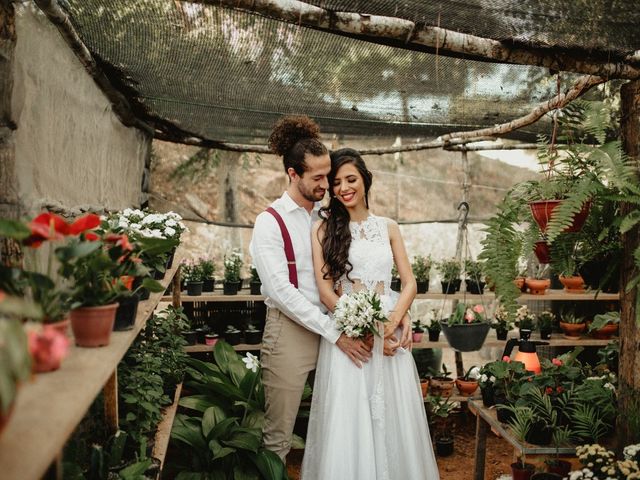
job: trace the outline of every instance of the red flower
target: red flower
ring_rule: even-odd
[[[511,358],[507,355],[504,355],[502,359],[505,362],[509,363],[511,362]]]
[[[563,392],[564,390],[562,386],[558,386],[556,389],[556,392],[559,394]]]
[[[33,248],[37,248],[46,240],[61,240],[68,232],[69,226],[63,218],[55,214],[48,212],[46,212],[39,215],[27,224],[31,231],[31,235],[22,243]]]
[[[84,238],[88,241],[95,241],[99,240],[99,236],[96,233],[92,232],[87,232],[84,234]]]
[[[95,214],[91,213],[77,219],[69,226],[68,231],[69,234],[74,235],[93,229],[100,225],[100,217]]]
[[[562,361],[556,358],[553,358],[552,360],[552,364],[558,366],[562,366]]]
[[[548,396],[549,395],[553,393],[553,389],[550,387],[546,387],[545,392]]]
[[[122,234],[122,235],[118,234],[110,233],[106,235],[105,240],[110,243],[114,243],[116,246],[120,246],[124,251],[133,251],[133,245],[129,241],[127,235]]]

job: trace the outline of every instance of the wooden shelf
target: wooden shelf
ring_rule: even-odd
[[[82,419],[90,406],[116,368],[118,364],[162,298],[162,293],[151,294],[150,299],[140,302],[133,330],[121,332],[112,332],[109,346],[97,348],[83,348],[72,346],[68,356],[57,371],[35,375],[32,381],[22,386],[18,393],[13,413],[6,428],[0,437],[0,472],[3,480],[39,480],[63,448],[66,442]],[[175,267],[168,271],[161,283],[166,287],[171,280],[180,262],[180,257],[174,261]]]
[[[568,293],[563,290],[548,290],[545,295],[521,294],[518,300],[522,302],[531,301],[619,301],[619,294],[603,293],[596,294],[595,292],[575,293]],[[225,295],[220,291],[208,292],[198,296],[181,295],[181,300],[189,302],[231,302],[264,301],[265,297],[262,295],[250,295],[247,290],[241,290],[238,295]],[[422,294],[416,294],[416,300],[466,300],[469,302],[493,301],[496,295],[492,292],[487,292],[482,295],[477,295],[459,292],[449,295],[429,292]],[[169,294],[163,297],[163,301],[171,301],[172,297]]]
[[[210,345],[200,344],[190,345],[184,347],[184,352],[191,353],[208,352],[212,351],[214,347]],[[239,344],[234,346],[233,345],[234,350],[239,351],[249,351],[260,350],[262,344]]]
[[[182,388],[182,383],[177,385],[172,404],[164,409],[162,419],[158,426],[158,428],[154,440],[154,445],[151,457],[158,459],[160,462],[160,472],[162,470],[170,438],[170,434],[177,410]]]

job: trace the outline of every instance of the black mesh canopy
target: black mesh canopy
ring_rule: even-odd
[[[324,133],[382,136],[398,135],[423,139],[445,133],[495,125],[526,114],[537,104],[553,96],[557,92],[556,77],[544,68],[466,60],[382,45],[317,30],[242,11],[207,4],[164,0],[66,0],[63,5],[77,31],[115,87],[125,94],[138,117],[164,132],[175,130],[214,141],[263,144],[275,120],[283,114],[304,113],[318,120]],[[600,49],[610,45],[612,51],[633,51],[640,34],[634,26],[639,15],[634,2],[614,1],[442,1],[344,1],[309,2],[330,9],[402,17],[489,38]],[[516,136],[533,141],[537,132],[548,131],[548,121],[543,121],[517,132]],[[561,73],[561,88],[566,89],[578,75]]]

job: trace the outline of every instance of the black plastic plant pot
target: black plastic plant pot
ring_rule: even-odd
[[[550,329],[541,329],[540,332],[540,336],[542,340],[547,340],[551,339],[552,330]]]
[[[506,406],[508,404],[502,403],[498,403],[498,400],[496,400],[496,415],[499,422],[507,424],[510,420],[514,418],[514,413],[510,409],[499,406],[502,405]]]
[[[430,342],[436,342],[439,340],[440,332],[439,330],[431,331],[433,330],[428,330],[428,337]]]
[[[481,393],[483,404],[487,408],[491,407],[495,405],[495,399],[494,390],[492,386],[487,386],[483,388],[481,388]]]
[[[261,293],[261,287],[262,283],[259,281],[251,281],[250,284],[250,293],[253,295],[260,295]]]
[[[543,446],[551,444],[552,438],[553,430],[547,426],[544,422],[539,421],[533,423],[530,428],[525,437],[526,441],[532,444]]]
[[[205,279],[204,278],[202,291],[205,292],[213,292],[215,288],[215,280],[216,279],[212,278],[210,279]]]
[[[187,295],[192,296],[197,296],[202,295],[203,287],[204,282],[188,282],[187,285]]]
[[[445,294],[454,294],[458,291],[460,290],[461,283],[461,279],[456,279],[451,281],[445,282],[446,281],[441,281],[442,289],[442,293]]]
[[[260,344],[262,340],[262,331],[258,330],[245,330],[245,341],[246,343],[251,345]]]
[[[136,277],[133,283],[133,289],[136,290],[136,294],[141,302],[142,301],[149,299],[150,295],[150,291],[144,288],[139,288],[142,284],[143,278],[139,277]]]
[[[506,340],[507,338],[508,332],[509,331],[500,329],[501,330],[496,330],[496,334],[497,340]]]
[[[196,328],[195,330],[197,334],[197,342],[200,344],[206,344],[205,339],[206,335],[210,332],[208,327],[199,327],[201,328]]]
[[[426,293],[428,292],[429,284],[429,279],[425,280],[417,281],[417,293],[420,294]]]
[[[116,311],[116,314],[113,331],[123,331],[132,329],[135,324],[139,301],[139,297],[135,295],[125,298],[119,300],[119,305]]]
[[[490,327],[489,323],[460,324],[449,326],[446,320],[441,321],[442,330],[447,341],[452,348],[461,352],[468,352],[480,350],[486,339]]]
[[[242,332],[238,330],[236,331],[232,331],[230,332],[228,331],[224,333],[224,340],[228,343],[233,346],[242,343]]]
[[[197,342],[197,332],[195,331],[183,331],[182,335],[187,343],[189,344],[187,345],[195,345]]]
[[[468,280],[465,280],[467,292],[471,294],[483,294],[484,292],[485,282],[479,281],[481,282],[478,282],[474,280],[466,279]]]
[[[164,279],[165,273],[164,271],[154,270],[153,273],[153,278],[156,280],[160,280]]]
[[[390,287],[393,291],[400,292],[401,288],[401,281],[399,278],[395,277],[393,277],[391,281],[391,283]]]
[[[237,295],[238,291],[240,288],[241,283],[240,281],[234,282],[224,281],[223,284],[223,291],[224,295]]]
[[[438,456],[445,457],[452,455],[454,451],[454,440],[451,436],[447,438],[439,438],[435,440],[436,446],[436,452]]]

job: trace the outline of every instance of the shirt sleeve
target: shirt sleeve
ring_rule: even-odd
[[[336,342],[340,335],[330,317],[322,312],[319,307],[310,302],[289,280],[289,274],[282,236],[276,220],[270,213],[262,212],[256,219],[250,247],[253,262],[259,274],[262,284],[262,291],[275,305],[282,312],[297,323],[311,331],[320,335],[332,343]]]

